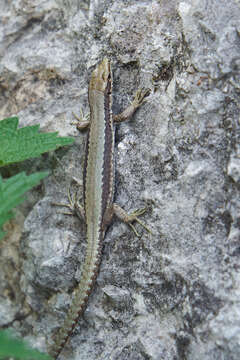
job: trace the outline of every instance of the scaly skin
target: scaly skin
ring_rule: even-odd
[[[106,57],[93,72],[89,84],[89,89],[90,121],[85,121],[79,124],[77,128],[81,129],[89,125],[84,172],[84,215],[87,227],[87,249],[80,282],[74,293],[73,300],[63,325],[55,337],[55,342],[49,352],[52,357],[57,359],[62,350],[77,324],[79,318],[84,312],[90,294],[94,285],[98,273],[101,258],[102,244],[106,229],[112,219],[114,213],[131,226],[137,235],[138,235],[135,229],[131,223],[137,221],[144,226],[136,216],[141,214],[145,211],[136,212],[129,216],[118,206],[113,203],[114,173],[113,159],[114,151],[114,138],[113,121],[118,122],[127,120],[143,102],[144,98],[149,95],[149,90],[140,90],[138,91],[132,104],[122,113],[113,118],[112,113],[112,76],[110,62]],[[76,211],[77,204],[73,205]]]

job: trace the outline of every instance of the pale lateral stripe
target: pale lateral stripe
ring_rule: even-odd
[[[102,172],[104,160],[104,143],[105,130],[104,107],[104,94],[96,90],[92,90],[90,91],[95,94],[90,94],[90,98],[94,99],[95,104],[92,109],[91,124],[89,139],[88,164],[86,174],[86,212],[87,234],[87,247],[85,260],[82,269],[81,279],[79,285],[74,294],[73,298],[73,302],[70,308],[67,316],[62,327],[57,335],[55,344],[52,350],[52,354],[56,353],[62,342],[63,342],[75,321],[78,316],[78,312],[85,299],[87,293],[91,286],[91,277],[94,276],[95,264],[99,250],[101,231],[100,227],[102,218]]]
[[[89,101],[91,113],[87,164],[85,184],[86,184],[85,193],[85,212],[87,227],[87,247],[85,259],[82,269],[81,278],[79,285],[74,293],[73,301],[63,325],[56,337],[56,341],[50,353],[56,358],[59,354],[63,345],[72,331],[87,299],[93,283],[93,279],[96,274],[99,258],[99,251],[101,251],[101,241],[102,231],[101,227],[103,218],[102,209],[103,187],[104,147],[105,149],[105,127],[104,92],[107,86],[108,70],[108,61],[106,58],[93,73],[89,87]],[[96,91],[96,86],[100,87]]]
[[[89,102],[94,101],[94,106],[92,106],[91,117],[91,127],[89,137],[89,147],[86,176],[86,191],[85,195],[86,199],[86,216],[87,230],[88,252],[90,262],[95,261],[98,249],[100,237],[100,226],[102,218],[102,185],[104,157],[105,133],[104,104],[104,94],[96,90],[91,90]]]

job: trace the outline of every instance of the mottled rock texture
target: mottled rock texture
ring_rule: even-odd
[[[9,239],[1,244],[0,325],[12,327],[35,347],[45,351],[47,342],[62,323],[71,299],[71,295],[80,277],[85,245],[85,226],[77,218],[58,213],[63,210],[52,206],[52,202],[67,201],[67,190],[74,178],[81,178],[86,135],[78,132],[71,123],[74,119],[72,113],[88,112],[87,95],[88,80],[92,70],[105,55],[111,58],[114,76],[113,110],[116,114],[127,105],[138,87],[150,87],[152,92],[146,103],[130,122],[119,125],[116,131],[116,202],[129,211],[148,204],[151,209],[142,217],[152,230],[151,236],[138,228],[142,235],[139,240],[126,225],[116,221],[107,232],[99,277],[85,314],[61,356],[61,360],[106,360],[191,360],[240,360],[240,283],[239,268],[240,246],[240,211],[239,192],[240,180],[239,113],[240,71],[240,4],[238,0],[132,1],[128,0],[102,1],[13,0],[0,2],[0,118],[18,114],[21,125],[40,123],[42,131],[59,131],[61,135],[77,136],[74,146],[56,152],[60,162],[54,161],[51,154],[23,165],[30,172],[48,167],[53,174],[30,195],[27,202],[19,210],[18,220],[23,216],[26,220],[14,225]]]

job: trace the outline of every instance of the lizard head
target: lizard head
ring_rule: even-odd
[[[108,88],[111,88],[112,76],[110,60],[109,59],[105,57],[92,73],[89,85],[89,89],[93,90],[97,90],[101,92],[105,92]]]

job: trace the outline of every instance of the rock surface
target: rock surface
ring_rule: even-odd
[[[61,135],[77,136],[73,147],[59,151],[60,162],[51,163],[51,155],[34,161],[40,170],[47,161],[53,173],[20,210],[26,217],[24,226],[18,227],[18,236],[14,233],[14,241],[5,241],[1,247],[0,300],[1,326],[11,326],[34,346],[46,351],[46,343],[62,323],[71,299],[71,294],[80,277],[85,245],[85,226],[77,218],[64,215],[51,202],[67,201],[67,191],[73,177],[81,179],[84,154],[85,134],[79,134],[71,122],[73,118],[72,112],[88,111],[87,86],[91,71],[104,56],[111,58],[114,76],[113,112],[118,113],[127,105],[138,87],[150,87],[152,92],[146,103],[128,123],[120,124],[116,131],[116,202],[129,211],[147,204],[152,208],[143,218],[153,232],[150,236],[139,228],[142,235],[139,240],[126,225],[116,221],[107,231],[99,277],[85,313],[74,334],[61,355],[60,359],[165,360],[187,359],[191,360],[240,359],[240,283],[239,270],[240,212],[239,189],[240,176],[239,117],[240,67],[240,3],[234,0],[102,1],[13,1],[0,3],[1,22],[0,27],[0,100],[1,118],[17,114],[22,125],[41,123],[43,131],[59,131]]]

